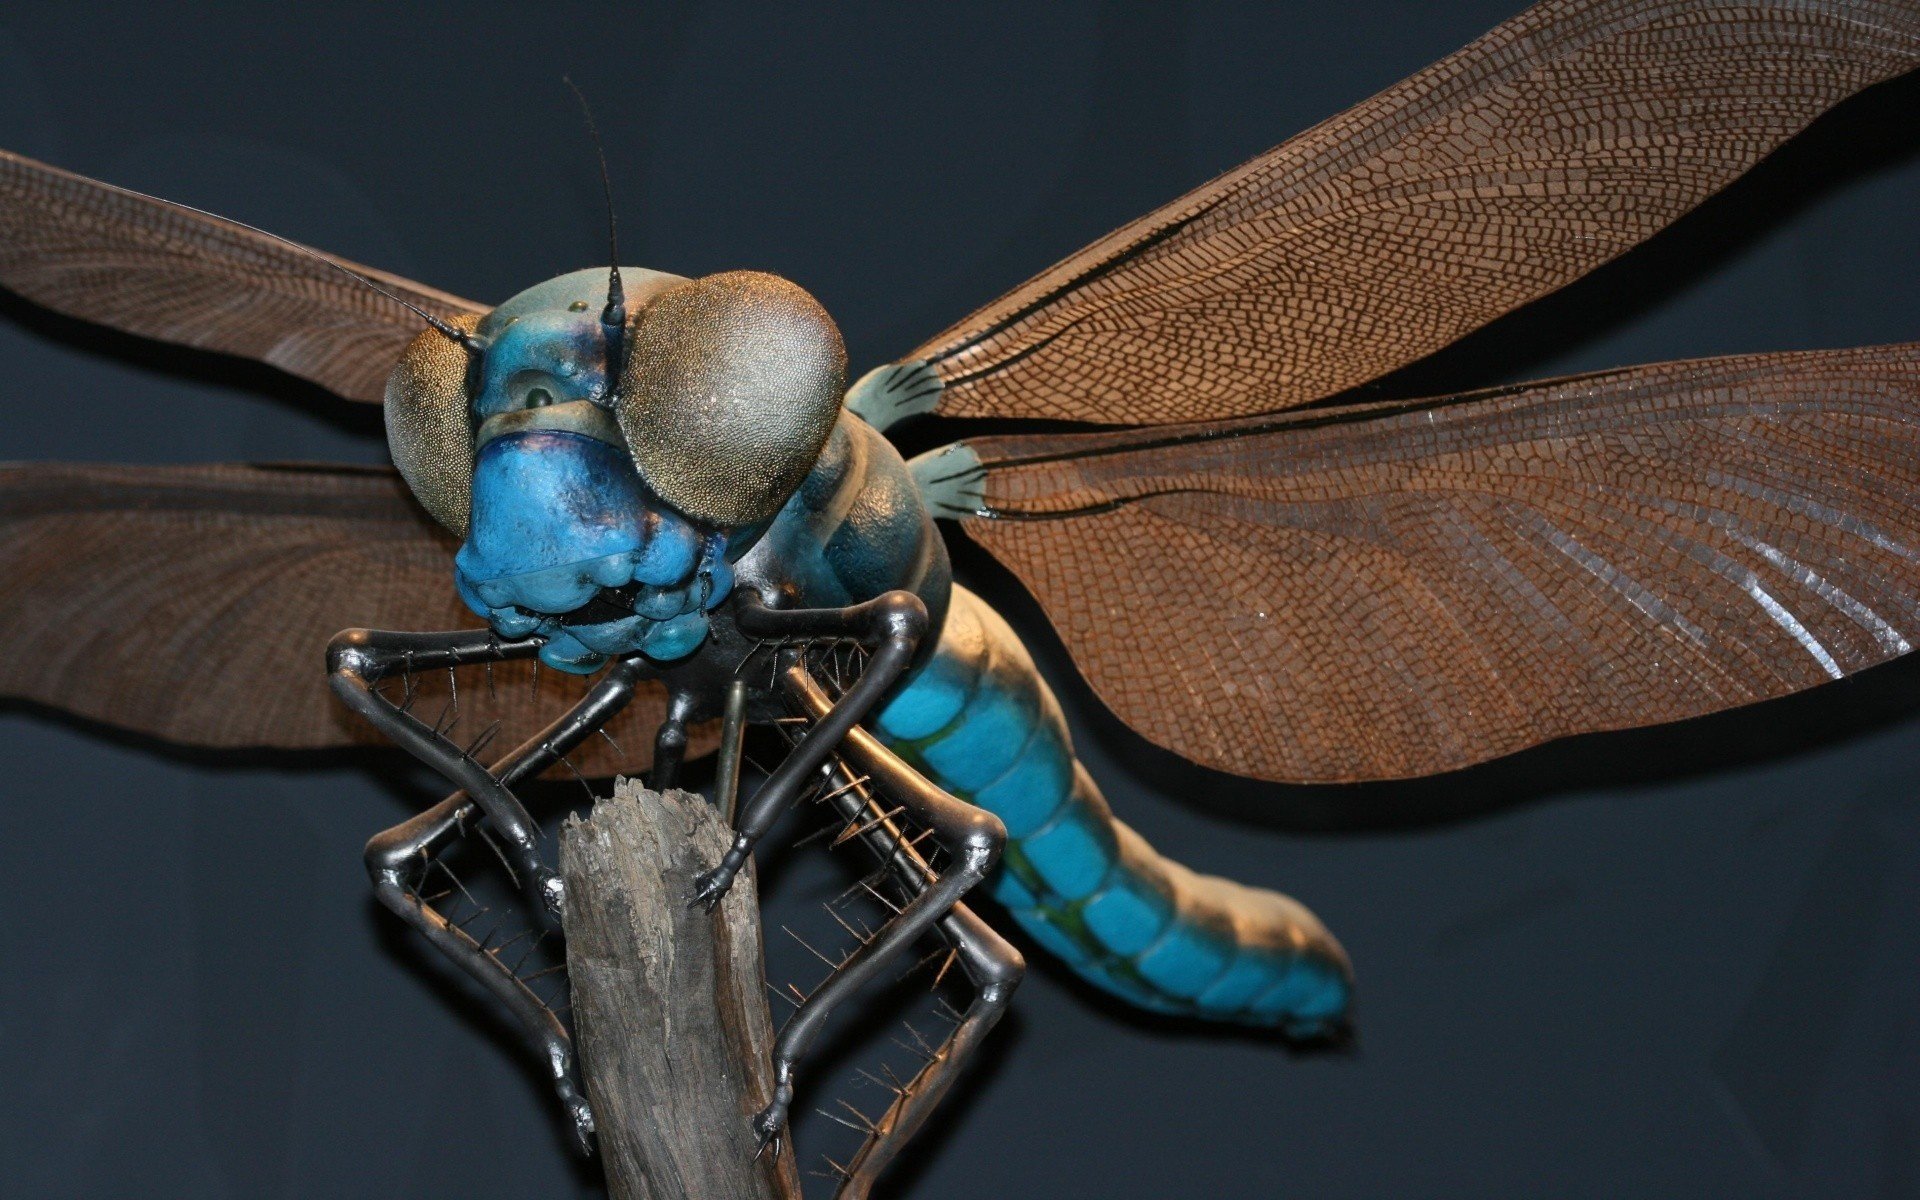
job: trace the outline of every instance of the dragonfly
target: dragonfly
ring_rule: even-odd
[[[1343,394],[1558,288],[1659,231],[1840,99],[1913,66],[1917,18],[1909,5],[1545,3],[1439,64],[1076,254],[840,394],[837,335],[804,292],[766,276],[678,279],[636,268],[562,276],[492,309],[209,217],[9,157],[0,190],[0,283],[50,307],[140,334],[256,357],[359,400],[384,400],[398,474],[262,468],[12,468],[5,481],[6,693],[198,745],[318,746],[358,739],[315,664],[335,630],[332,680],[351,708],[450,775],[461,793],[375,842],[380,895],[515,1006],[519,993],[419,902],[408,864],[479,808],[540,907],[563,907],[512,788],[564,754],[589,773],[641,765],[588,739],[606,719],[659,727],[652,770],[666,780],[702,717],[805,715],[802,749],[741,810],[740,841],[708,882],[720,891],[803,781],[850,763],[982,861],[934,885],[897,937],[935,929],[965,949],[979,992],[968,1035],[985,1032],[1017,977],[1017,962],[956,900],[978,877],[1032,935],[1099,985],[1145,1006],[1315,1035],[1339,1027],[1352,994],[1345,954],[1308,912],[1281,896],[1195,875],[1160,857],[1114,818],[1073,756],[1056,704],[1006,623],[948,578],[933,518],[952,520],[1029,585],[1101,698],[1139,732],[1205,765],[1278,782],[1398,778],[1454,769],[1556,737],[1682,718],[1803,689],[1906,652],[1915,617],[1911,346],[1667,364],[1418,402],[1341,403]],[[384,678],[491,660],[525,751],[487,769],[377,691]],[[898,420],[926,416],[1044,419],[1048,431],[969,439],[903,463],[883,436]],[[602,674],[588,700],[546,734],[529,663]],[[826,638],[862,647],[855,682],[814,679],[788,646]],[[563,1031],[524,1005],[519,1013],[572,1109]],[[375,634],[459,626],[465,609],[489,621],[477,634]],[[736,404],[681,425],[694,395]]]

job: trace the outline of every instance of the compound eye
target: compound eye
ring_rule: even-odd
[[[469,363],[467,352],[438,332],[428,329],[415,338],[403,353],[386,385],[384,411],[390,456],[417,500],[436,520],[460,538],[465,536],[469,524],[474,453],[467,387]],[[451,318],[451,323],[469,333],[478,325],[479,316],[468,314]]]
[[[629,449],[644,479],[660,498],[694,520],[719,528],[741,528],[773,516],[813,467],[838,417],[844,384],[845,352],[837,327],[816,300],[797,285],[773,275],[741,271],[708,276],[661,292],[635,320],[619,387],[617,415]]]

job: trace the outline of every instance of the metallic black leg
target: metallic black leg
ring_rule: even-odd
[[[774,643],[831,638],[853,639],[873,648],[865,669],[739,811],[735,840],[720,864],[697,879],[693,901],[711,910],[725,893],[759,841],[814,777],[840,742],[905,670],[929,624],[925,605],[909,591],[892,591],[865,603],[838,609],[786,610],[767,608],[754,593],[745,590],[735,602],[736,621],[742,634]]]
[[[505,642],[486,630],[442,633],[399,633],[350,629],[336,636],[327,652],[330,683],[342,700],[395,742],[468,794],[503,841],[503,854],[538,912],[557,925],[564,906],[564,887],[558,875],[541,857],[537,830],[522,804],[503,783],[455,744],[379,693],[374,686],[397,671],[446,669],[468,664],[531,657],[541,644],[536,638]]]
[[[1004,982],[975,983],[979,990],[957,1026],[918,1073],[903,1086],[848,1164],[846,1178],[836,1193],[837,1200],[865,1200],[880,1176],[943,1100],[979,1046],[1004,1013],[1025,967],[1019,952],[966,907],[959,904],[942,923],[943,932],[959,927],[967,932],[946,934],[967,963],[970,949],[992,956],[1003,952],[1008,957],[995,962],[995,970],[1005,977]]]
[[[729,685],[724,708],[720,744],[717,757],[714,801],[727,825],[732,826],[736,815],[740,770],[743,760],[747,690],[746,682],[736,677]]]
[[[896,1095],[848,1164],[836,1200],[864,1200],[880,1176],[944,1098],[975,1051],[1006,1010],[1026,968],[1021,953],[962,903],[958,903],[936,926],[975,989],[975,997],[956,1026],[914,1077],[896,1088]],[[920,894],[934,877],[933,870],[847,768],[836,760],[829,777],[828,803],[854,828],[865,828],[860,837],[884,864],[908,897]]]
[[[693,697],[685,693],[676,693],[670,697],[667,714],[656,733],[654,753],[649,778],[649,786],[656,791],[664,791],[676,787],[687,744],[686,724],[693,707]]]
[[[481,815],[477,804],[461,791],[370,840],[364,853],[377,898],[498,999],[516,1019],[524,1038],[545,1067],[568,1114],[582,1151],[589,1150],[594,1120],[573,1079],[570,1039],[555,1014],[496,953],[453,924],[421,896],[421,884],[436,851],[461,833]],[[570,711],[521,747],[499,760],[488,774],[508,789],[543,772],[628,705],[643,669],[638,660],[618,662]]]
[[[460,927],[450,922],[421,896],[421,883],[436,846],[458,832],[474,809],[461,793],[374,837],[365,850],[366,865],[378,899],[505,1006],[519,1027],[523,1038],[541,1062],[570,1119],[578,1147],[590,1153],[593,1117],[573,1078],[570,1038],[555,1013],[509,966]]]
[[[862,729],[848,728],[837,740],[841,753],[887,797],[933,834],[955,859],[943,875],[928,870],[923,859],[889,859],[895,871],[910,879],[908,902],[867,941],[855,949],[802,1004],[779,1033],[774,1050],[775,1098],[753,1122],[764,1146],[780,1135],[792,1100],[794,1063],[808,1050],[838,1004],[876,975],[955,909],[956,902],[991,870],[1005,845],[1005,827],[996,816],[948,794],[903,762]],[[956,918],[942,928],[967,947],[968,970],[983,980],[979,1019],[970,1028],[963,1017],[967,1051],[999,1016],[1021,969],[1019,955],[977,921]],[[801,666],[794,666],[782,677],[790,697],[816,724],[794,753],[809,744],[819,745],[821,734],[846,701],[834,705]],[[903,1104],[903,1115],[910,1120],[899,1138],[881,1138],[887,1158],[904,1141],[950,1082],[952,1070],[940,1070],[929,1080],[930,1102]],[[876,1174],[883,1161],[869,1166],[867,1174]]]

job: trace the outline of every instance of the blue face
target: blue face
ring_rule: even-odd
[[[727,531],[700,528],[652,495],[633,464],[613,412],[601,311],[605,301],[606,273],[592,269],[561,277],[511,299],[483,320],[475,333],[486,345],[473,404],[477,443],[469,532],[456,557],[456,585],[463,600],[504,637],[544,636],[540,660],[562,670],[589,674],[614,656],[641,653],[661,663],[684,659],[708,636],[708,614],[731,590]],[[632,272],[628,282],[646,287],[654,273]]]

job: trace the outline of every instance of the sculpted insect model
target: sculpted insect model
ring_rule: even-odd
[[[1362,780],[1446,771],[1563,735],[1677,719],[1795,691],[1903,654],[1920,622],[1920,359],[1913,345],[1671,363],[1416,402],[1314,405],[1420,357],[1607,261],[1677,219],[1837,101],[1920,62],[1920,5],[1896,2],[1557,0],[1533,8],[1448,59],[1075,254],[844,392],[844,354],[832,319],[795,283],[744,270],[692,280],[632,267],[578,270],[487,308],[200,213],[10,156],[0,159],[0,283],[45,305],[133,332],[254,357],[384,409],[397,476],[341,468],[17,466],[0,475],[0,690],[183,742],[318,746],[354,739],[316,680],[325,645],[332,693],[460,790],[368,846],[379,897],[513,1010],[584,1135],[565,1029],[512,973],[419,895],[426,858],[480,816],[537,910],[557,919],[566,899],[514,788],[563,758],[594,774],[642,765],[588,739],[615,720],[654,726],[653,783],[673,781],[694,724],[723,717],[722,777],[732,780],[743,723],[798,718],[795,749],[739,807],[736,840],[690,900],[720,897],[783,809],[816,785],[842,797],[850,818],[901,810],[950,852],[944,869],[898,859],[910,902],[795,1013],[776,1047],[777,1095],[755,1128],[779,1136],[798,1058],[834,1006],[923,933],[946,938],[978,992],[941,1059],[864,1152],[847,1189],[863,1191],[1007,1003],[1021,959],[957,900],[981,880],[1033,938],[1102,988],[1151,1009],[1324,1036],[1346,1021],[1352,982],[1342,949],[1300,904],[1169,863],[1113,816],[1073,752],[1057,705],[1007,623],[953,580],[935,518],[954,519],[1031,587],[1103,699],[1144,735],[1212,767],[1279,781]],[[496,663],[517,750],[488,767],[410,705],[413,677]],[[902,461],[883,431],[920,414],[1038,418],[1119,428],[979,437]],[[570,712],[542,714],[525,671],[534,663],[600,678]],[[821,643],[857,645],[851,674],[818,670]],[[477,632],[404,632],[458,625],[448,571]]]

